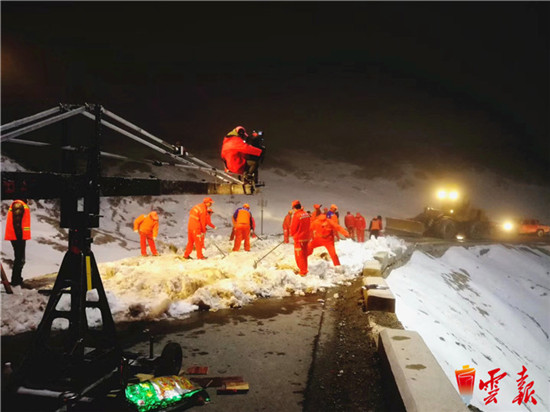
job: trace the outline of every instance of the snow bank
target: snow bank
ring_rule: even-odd
[[[162,248],[160,256],[134,257],[98,264],[99,269],[112,313],[116,321],[154,320],[185,317],[200,307],[207,307],[213,310],[243,306],[261,297],[280,297],[313,293],[324,288],[347,282],[359,275],[365,262],[372,260],[375,253],[381,251],[392,253],[401,252],[406,248],[404,241],[393,237],[382,237],[359,244],[350,240],[342,240],[335,245],[342,264],[336,268],[327,259],[324,248],[317,248],[309,261],[310,272],[305,278],[295,274],[296,266],[292,244],[282,244],[266,257],[260,261],[267,253],[282,242],[281,235],[253,241],[250,252],[231,252],[232,244],[225,235],[207,237],[206,260],[183,260],[183,249],[173,251],[166,246]],[[16,288],[13,295],[2,294],[2,334],[7,335],[35,329],[41,318],[46,298],[33,290]],[[90,311],[87,318],[92,326],[99,321],[98,313]],[[59,308],[69,307],[69,302],[61,299]],[[55,327],[64,327],[61,323]]]
[[[490,245],[466,248],[462,247],[452,247],[439,259],[417,251],[406,265],[393,271],[386,280],[396,297],[396,313],[405,328],[419,332],[453,384],[457,387],[454,371],[467,364],[476,369],[476,383],[472,404],[485,411],[505,411],[525,410],[525,406],[511,403],[518,393],[516,380],[524,365],[529,376],[527,383],[533,381],[537,405],[527,404],[533,410],[550,410],[550,365],[549,361],[550,305],[550,249],[519,246]],[[486,382],[489,378],[488,372],[496,368],[509,374],[499,385],[498,404],[485,405],[484,399],[489,395],[477,386],[480,379]]]

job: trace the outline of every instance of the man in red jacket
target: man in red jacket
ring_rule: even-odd
[[[301,276],[305,276],[308,272],[308,244],[310,237],[310,215],[303,209],[299,200],[292,201],[292,208],[295,210],[291,221],[290,234],[293,238],[294,242],[295,259]]]
[[[236,173],[241,175],[247,173],[247,162],[246,155],[261,156],[263,150],[248,144],[247,144],[245,140],[248,136],[244,127],[238,126],[227,134],[224,139],[221,152],[221,157],[224,162],[226,172]]]
[[[366,221],[364,217],[358,212],[357,212],[355,217],[355,221],[356,225],[355,224],[356,237],[358,242],[364,242],[365,238]]]
[[[348,211],[344,219],[345,226],[347,231],[348,231],[350,236],[348,236],[354,240],[356,240],[355,227],[356,226],[355,217]]]
[[[10,285],[15,286],[22,285],[23,281],[22,274],[22,270],[25,263],[25,257],[26,241],[31,239],[30,209],[27,204],[27,200],[14,200],[9,209],[6,219],[5,240],[10,240],[14,251],[14,260]]]

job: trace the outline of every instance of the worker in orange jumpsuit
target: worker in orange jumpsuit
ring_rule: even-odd
[[[312,228],[313,222],[323,213],[321,210],[321,206],[323,205],[318,204],[314,204],[313,207],[313,211],[311,214],[310,234],[310,240],[311,240],[313,236],[312,232]]]
[[[227,134],[224,139],[221,153],[221,157],[224,162],[226,171],[229,172],[243,175],[247,169],[247,163],[246,155],[261,156],[263,150],[246,143],[245,139],[249,136],[243,126],[238,126]]]
[[[290,229],[291,219],[292,221],[292,215],[293,211],[289,210],[283,221],[282,227],[283,229],[284,243],[289,243]]]
[[[155,243],[155,240],[158,234],[159,220],[158,215],[156,211],[152,211],[147,215],[142,214],[134,220],[134,232],[139,232],[140,238],[141,256],[147,256],[146,243],[148,244],[150,249],[153,256],[158,256],[158,254]]]
[[[357,211],[355,218],[355,224],[356,238],[358,242],[364,242],[365,238],[366,221],[364,217],[358,212]]]
[[[382,229],[382,218],[379,214],[377,217],[372,218],[372,219],[369,225],[369,239],[373,236],[377,239]]]
[[[347,231],[349,232],[350,236],[353,240],[356,240],[355,229],[356,224],[355,220],[355,216],[351,214],[352,213],[348,211],[344,219],[344,223]]]
[[[202,203],[195,205],[190,211],[188,225],[188,242],[183,257],[186,259],[191,259],[190,255],[194,247],[197,255],[197,259],[206,259],[203,255],[204,242],[204,238],[206,231],[206,227],[208,210],[214,202],[210,197],[205,197]]]
[[[314,249],[321,246],[324,246],[328,252],[333,262],[334,266],[339,266],[340,262],[335,250],[334,242],[335,236],[335,232],[340,232],[344,237],[349,237],[350,235],[348,231],[342,227],[326,217],[326,215],[322,215],[313,223],[313,238],[308,247],[309,255],[312,255]]]
[[[23,284],[22,272],[25,262],[25,257],[26,241],[31,239],[31,223],[30,210],[27,204],[27,199],[21,200],[14,200],[10,206],[6,218],[5,239],[11,242],[14,252],[14,260],[10,285],[17,286]]]
[[[338,207],[334,204],[333,203],[330,207],[329,211],[326,213],[327,219],[331,220],[334,224],[339,225],[339,220]],[[335,241],[337,241],[340,239],[337,230],[335,233]]]
[[[235,231],[235,235],[233,251],[239,251],[242,241],[244,240],[244,251],[250,251],[250,238],[251,230],[254,231],[255,229],[255,223],[252,217],[249,204],[245,204],[240,208],[235,211],[232,219],[234,223]]]
[[[310,224],[311,218],[309,214],[303,209],[299,200],[292,201],[292,207],[294,211],[290,228],[290,234],[293,238],[294,244],[295,259],[301,276],[306,276],[308,272],[308,244],[310,237]]]

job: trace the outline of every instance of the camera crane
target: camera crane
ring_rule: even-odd
[[[63,150],[84,153],[86,160],[85,173],[59,173],[1,172],[2,186],[1,191],[2,199],[60,199],[60,226],[69,229],[68,249],[62,262],[41,321],[35,333],[33,345],[20,366],[15,370],[12,388],[21,393],[38,389],[56,392],[67,405],[76,402],[118,371],[125,360],[116,336],[115,326],[91,246],[93,242],[91,228],[99,228],[100,197],[181,194],[254,194],[254,186],[247,186],[234,177],[193,156],[182,147],[170,144],[96,104],[71,105],[61,104],[59,106],[1,126],[1,142],[20,143],[46,147],[49,143],[17,139],[22,135],[81,114],[94,121],[93,133],[86,146],[63,146]],[[155,165],[170,164],[206,174],[216,181],[207,182],[111,177],[101,176],[100,157],[105,156],[126,159],[126,157],[100,151],[100,140],[104,126],[168,157],[168,162],[153,161]],[[89,325],[86,311],[100,311],[101,326]],[[52,335],[54,323],[68,323],[68,329]],[[64,295],[69,295],[70,309],[60,302]],[[68,165],[62,164],[63,171],[69,169]]]

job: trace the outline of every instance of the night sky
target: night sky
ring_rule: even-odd
[[[471,161],[522,175],[527,168],[549,177],[550,148],[549,125],[550,55],[548,23],[550,15],[548,2],[95,2],[1,2],[2,66],[2,124],[54,107],[59,103],[97,103],[172,144],[179,140],[194,154],[218,152],[224,135],[237,125],[264,130],[272,162],[282,161],[285,149],[309,149],[323,156],[388,166],[413,158],[425,161],[426,166]]]

